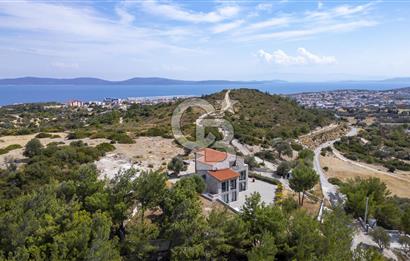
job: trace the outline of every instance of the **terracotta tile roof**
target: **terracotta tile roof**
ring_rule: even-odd
[[[203,155],[198,159],[201,161],[205,163],[214,163],[221,162],[227,159],[228,155],[229,154],[225,152],[221,152],[213,149],[207,148],[201,149],[203,150],[198,151],[198,154]]]
[[[216,179],[221,182],[232,179],[237,178],[240,176],[238,173],[230,169],[222,169],[224,170],[208,171],[208,172],[210,175]]]

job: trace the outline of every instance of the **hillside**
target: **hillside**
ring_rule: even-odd
[[[250,144],[269,144],[275,138],[293,138],[306,133],[319,126],[330,124],[332,117],[329,112],[307,109],[301,107],[294,101],[286,97],[264,93],[260,91],[251,89],[239,89],[230,91],[230,99],[238,101],[234,106],[235,114],[227,113],[225,117],[233,124],[235,131],[235,137],[245,143]],[[215,104],[217,100],[223,99],[225,91],[203,97]]]
[[[172,137],[171,122],[172,113],[181,100],[174,103],[164,103],[153,105],[146,105],[136,104],[132,105],[125,111],[109,110],[100,108],[89,112],[83,109],[78,111],[63,108],[59,109],[46,109],[40,104],[9,106],[0,109],[0,134],[5,135],[26,134],[38,132],[69,131],[79,132],[78,135],[82,136],[99,137],[114,133],[125,132],[132,136],[153,136]],[[235,114],[225,113],[226,119],[230,121],[234,127],[236,138],[248,144],[270,144],[274,138],[292,138],[308,132],[316,127],[328,124],[332,119],[331,114],[323,111],[305,109],[301,107],[294,101],[286,97],[264,93],[256,90],[244,89],[232,90],[230,94],[231,100],[239,101],[234,105]],[[193,138],[195,133],[195,121],[204,112],[198,108],[193,108],[184,113],[182,120],[183,132]],[[219,102],[224,99],[225,91],[202,97],[210,102],[218,111],[220,106]],[[15,120],[15,115],[19,115],[20,119],[14,124],[9,124]],[[208,131],[212,131],[216,136],[220,136],[217,131],[210,128]],[[37,119],[38,126],[31,123],[31,119]],[[123,118],[123,122],[119,123],[119,118]]]

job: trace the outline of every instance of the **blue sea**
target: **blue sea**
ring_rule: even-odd
[[[198,96],[212,93],[220,91],[224,89],[249,88],[256,89],[274,94],[288,94],[305,92],[323,91],[345,89],[355,89],[384,90],[410,86],[409,84],[402,83],[380,82],[339,82],[317,83],[296,83],[284,82],[282,83],[275,83],[263,84],[259,83],[242,85],[234,84],[208,85],[140,85],[133,86],[131,85],[0,85],[0,105],[6,105],[20,103],[43,102],[65,102],[72,99],[77,99],[83,101],[91,101],[102,100],[107,97],[114,98],[163,96],[193,95]]]

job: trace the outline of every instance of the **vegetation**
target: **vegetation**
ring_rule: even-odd
[[[248,178],[253,178],[269,183],[275,185],[277,185],[282,184],[278,180],[273,178],[264,176],[256,173],[250,172],[248,176],[250,177]]]
[[[5,154],[6,154],[11,151],[14,150],[22,148],[22,146],[18,144],[14,144],[10,145],[4,148],[0,148],[0,155]]]
[[[177,156],[173,158],[172,159],[167,165],[168,169],[174,171],[174,173],[178,174],[182,171],[183,171],[187,170],[187,166],[184,163],[182,159],[178,156]]]
[[[0,259],[19,260],[42,260],[46,259],[69,260],[137,260],[156,259],[161,242],[168,246],[165,250],[170,260],[206,260],[219,259],[242,260],[258,260],[262,257],[283,260],[304,260],[325,258],[325,260],[344,260],[351,255],[350,248],[351,232],[345,221],[347,217],[343,214],[326,214],[322,225],[287,199],[282,200],[281,207],[262,204],[258,193],[247,198],[243,213],[239,216],[215,208],[206,217],[202,211],[199,195],[206,188],[203,179],[196,176],[182,179],[171,187],[166,187],[166,175],[159,172],[137,173],[133,170],[118,173],[112,180],[100,180],[98,171],[92,163],[112,148],[112,144],[104,143],[96,147],[90,147],[80,141],[75,141],[68,145],[53,145],[45,147],[38,146],[38,140],[34,139],[27,148],[28,163],[21,168],[1,170],[0,183]]]
[[[245,156],[244,160],[245,164],[247,164],[249,168],[249,169],[253,169],[257,167],[259,166],[257,165],[259,165],[255,159],[255,157],[251,156]]]
[[[306,192],[307,191],[313,188],[319,181],[319,177],[314,170],[307,166],[298,166],[297,168],[293,169],[292,176],[290,180],[289,181],[290,188],[295,191],[299,193],[298,196],[298,201],[300,205],[303,205]]]
[[[233,124],[235,131],[235,137],[245,144],[261,144],[272,145],[273,140],[278,137],[285,138],[294,138],[306,133],[319,126],[325,126],[333,119],[330,113],[323,111],[302,108],[294,101],[282,96],[272,95],[255,90],[244,89],[230,91],[230,98],[239,102],[234,105],[235,114],[230,114],[225,117]],[[203,97],[213,103],[217,100],[222,100],[224,96],[223,92]]]
[[[291,169],[291,165],[290,163],[286,161],[283,161],[278,165],[276,173],[279,175],[284,177],[288,175]]]
[[[33,157],[40,154],[41,150],[43,147],[43,146],[40,141],[36,138],[34,138],[27,143],[25,147],[24,156],[29,157]]]
[[[372,125],[364,130],[356,137],[344,137],[339,141],[335,143],[335,147],[343,153],[348,158],[352,160],[359,160],[371,164],[376,163],[384,165],[389,171],[393,172],[397,169],[405,171],[410,171],[410,164],[405,161],[410,159],[410,132],[407,131],[407,125],[392,126],[380,125]]]
[[[282,159],[282,156],[285,155],[289,157],[291,157],[293,156],[293,152],[292,147],[286,142],[282,141],[275,144],[274,145],[275,148],[278,153],[279,158]]]
[[[348,213],[352,213],[356,217],[360,217],[364,218],[366,205],[366,200],[368,197],[368,217],[376,218],[379,225],[388,229],[400,229],[407,233],[409,232],[410,200],[406,199],[402,199],[395,197],[391,197],[386,185],[377,178],[364,179],[356,178],[340,185],[341,191],[348,198],[345,206]]]
[[[39,139],[46,138],[52,138],[52,139],[56,138],[60,138],[60,136],[58,135],[41,132],[41,133],[38,134],[34,137]]]
[[[53,138],[52,132],[70,131],[69,139],[81,139],[86,137],[95,138],[106,138],[119,143],[132,143],[132,139],[138,136],[160,136],[166,138],[172,138],[172,132],[170,124],[173,111],[182,100],[178,100],[174,102],[151,105],[133,104],[125,111],[94,106],[91,111],[81,108],[67,108],[54,104],[44,103],[7,106],[0,108],[0,135],[21,135],[42,132],[38,138],[44,137]],[[272,95],[255,90],[245,89],[239,89],[230,91],[231,99],[239,101],[234,106],[235,114],[226,113],[226,119],[232,123],[235,131],[235,137],[247,144],[261,144],[267,146],[271,146],[276,138],[295,138],[319,126],[327,125],[333,118],[331,113],[323,111],[303,108],[294,101],[282,96]],[[182,131],[191,139],[195,139],[195,121],[204,111],[199,108],[189,108],[182,117]],[[216,107],[216,110],[221,109],[218,101],[224,99],[225,91],[201,97]],[[211,133],[218,139],[222,138],[220,133],[214,128],[207,128],[205,133]],[[300,149],[298,145],[292,144],[296,150]]]
[[[377,244],[380,250],[383,251],[384,248],[389,248],[390,244],[390,238],[387,232],[381,227],[377,227],[375,228],[369,232],[369,234]]]

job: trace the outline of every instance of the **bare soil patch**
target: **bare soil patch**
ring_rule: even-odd
[[[325,172],[328,177],[336,177],[343,181],[353,178],[358,177],[363,178],[376,177],[385,183],[390,191],[395,195],[401,197],[405,197],[410,198],[410,175],[398,174],[393,174],[400,178],[397,178],[382,174],[382,173],[374,171],[354,165],[348,162],[339,159],[332,155],[329,156],[320,156],[320,163],[322,167],[329,167],[328,171]]]
[[[134,144],[115,144],[116,150],[113,152],[115,153],[123,155],[131,160],[133,164],[137,163],[144,167],[156,169],[165,168],[167,163],[175,156],[184,153],[183,149],[176,144],[172,139],[167,139],[160,137],[140,137],[136,139]]]

